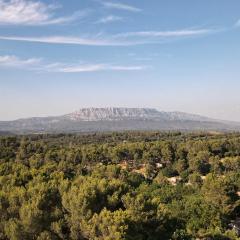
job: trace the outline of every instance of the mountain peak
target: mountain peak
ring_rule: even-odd
[[[198,115],[181,112],[176,111],[172,112],[159,111],[154,108],[130,108],[118,107],[96,108],[91,108],[82,108],[72,113],[65,115],[64,117],[73,121],[98,121],[129,120],[160,120],[158,119],[169,121],[173,120],[184,121],[188,120],[191,121],[212,121],[212,119]]]
[[[65,115],[68,118],[72,120],[79,121],[89,121],[110,120],[115,120],[134,119],[139,118],[144,119],[148,119],[152,117],[156,117],[159,113],[156,109],[150,108],[133,108],[113,107],[109,107],[107,108],[82,108],[72,113]]]

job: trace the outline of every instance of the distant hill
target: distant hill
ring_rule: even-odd
[[[83,108],[79,110],[65,115],[52,117],[43,117],[20,119],[13,121],[0,121],[0,132],[8,132],[21,134],[28,133],[56,133],[65,132],[63,133],[84,132],[111,131],[134,130],[174,130],[193,131],[197,130],[201,131],[207,130],[236,131],[240,130],[240,123],[217,120],[202,116],[180,112],[165,112],[150,108]]]
[[[12,135],[12,133],[10,132],[4,131],[0,131],[0,136],[5,136]]]

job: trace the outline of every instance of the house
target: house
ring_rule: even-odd
[[[158,169],[163,168],[163,164],[161,163],[156,163],[156,168]]]
[[[182,181],[182,178],[179,176],[174,177],[168,178],[168,180],[171,184],[175,186],[176,185]]]

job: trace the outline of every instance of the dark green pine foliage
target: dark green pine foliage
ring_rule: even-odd
[[[230,227],[230,223],[240,217],[240,135],[236,133],[228,134],[188,133],[173,132],[169,133],[153,132],[124,132],[120,133],[70,135],[37,135],[9,137],[0,137],[0,240],[151,240],[226,239],[233,240],[240,239],[235,230]]]

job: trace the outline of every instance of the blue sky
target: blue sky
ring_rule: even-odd
[[[55,115],[67,113],[82,107],[107,107],[111,106],[130,107],[153,107],[167,111],[175,110],[200,114],[216,118],[240,121],[240,45],[240,0],[203,0],[199,1],[187,0],[133,0],[129,1],[101,0],[70,0],[66,1],[48,0],[0,0],[0,120],[7,120],[25,117]]]

